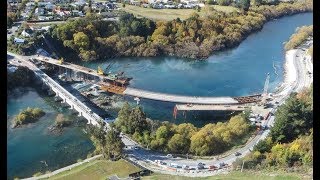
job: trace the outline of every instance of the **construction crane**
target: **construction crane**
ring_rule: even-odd
[[[270,72],[269,74],[268,72],[267,77],[265,81],[264,88],[262,96],[261,104],[264,105],[266,104],[266,102],[268,95],[268,89],[270,76]]]

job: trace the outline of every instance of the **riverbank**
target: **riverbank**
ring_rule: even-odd
[[[297,56],[298,57],[302,58],[304,62],[303,62],[306,67],[302,68],[308,70],[308,72],[313,73],[313,66],[311,60],[310,55],[308,55],[305,49],[300,46],[295,49],[292,49],[285,52],[285,56],[284,69],[283,74],[284,72],[284,77],[283,82],[280,86],[276,92],[281,92],[277,95],[282,95],[288,92],[291,88],[296,83],[298,76],[299,71],[295,61]],[[307,87],[309,83],[310,85],[312,82],[312,77],[309,81],[309,77],[302,87]],[[304,44],[309,44],[314,41],[311,40],[307,40]],[[301,74],[300,76],[305,76],[305,74]]]

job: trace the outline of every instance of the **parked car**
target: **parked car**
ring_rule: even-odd
[[[223,162],[219,164],[219,169],[221,169],[227,166],[229,164],[227,164]]]
[[[171,154],[167,154],[168,159],[169,158],[173,158],[173,155]]]
[[[240,156],[242,154],[240,152],[236,152],[235,155],[236,156]]]
[[[198,170],[204,169],[204,165],[206,165],[200,162],[197,167]]]
[[[211,170],[215,170],[219,168],[218,167],[213,165],[209,166],[210,171]]]
[[[183,165],[182,168],[185,170],[189,170],[191,168],[187,165]]]

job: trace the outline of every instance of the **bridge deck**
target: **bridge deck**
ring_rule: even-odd
[[[149,99],[161,101],[180,103],[191,104],[208,104],[213,105],[213,104],[217,105],[218,104],[223,105],[240,104],[244,104],[256,102],[259,102],[261,98],[261,95],[257,95],[231,98],[233,97],[206,97],[186,96],[154,92],[126,87],[109,86],[101,86],[103,90],[108,91],[113,93],[129,95],[131,96]],[[104,75],[98,74],[95,70],[74,64],[66,62],[60,65],[59,61],[52,58],[46,57],[40,57],[34,56],[34,58],[40,61],[67,68],[76,71],[85,73],[94,76],[100,77],[101,79],[105,79],[115,81],[123,84],[121,79],[117,80],[113,80]]]
[[[245,110],[245,106],[235,105],[208,105],[192,104],[178,104],[180,105],[176,105],[177,110],[183,110],[188,111],[195,110],[202,111],[206,110],[211,111],[219,110],[224,111],[241,111]]]
[[[96,70],[92,69],[82,66],[66,62],[63,62],[63,64],[60,64],[58,60],[49,57],[45,57],[39,56],[40,57],[34,56],[34,59],[47,63],[49,63],[58,66],[70,69],[77,72],[81,72],[87,74],[97,77],[102,78],[100,79],[105,79],[118,82],[122,84],[123,84],[127,83],[123,80],[121,79],[112,79],[105,75],[98,74]]]
[[[132,88],[127,87],[123,94],[138,97],[155,100],[171,102],[183,103],[200,104],[236,104],[239,102],[237,101],[231,97],[206,97],[186,96],[170,94],[169,94],[154,92],[143,90]]]

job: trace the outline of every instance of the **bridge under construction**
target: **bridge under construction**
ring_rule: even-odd
[[[39,56],[32,56],[32,61],[43,62],[46,68],[49,65],[59,67],[59,73],[66,71],[66,72],[81,73],[83,78],[84,79],[91,80],[95,81],[98,86],[103,90],[108,92],[122,95],[126,95],[133,96],[137,103],[140,101],[140,98],[169,102],[178,103],[175,107],[174,112],[177,112],[179,110],[187,111],[196,110],[214,110],[237,111],[243,111],[245,106],[246,107],[254,103],[259,103],[263,100],[263,96],[266,96],[266,91],[267,87],[264,88],[263,94],[259,94],[247,96],[239,97],[209,97],[187,96],[171,94],[148,91],[145,90],[128,87],[131,78],[127,78],[123,76],[116,74],[110,74],[104,73],[100,67],[96,70],[85,67],[55,59],[37,55]],[[268,84],[266,80],[266,84]]]

